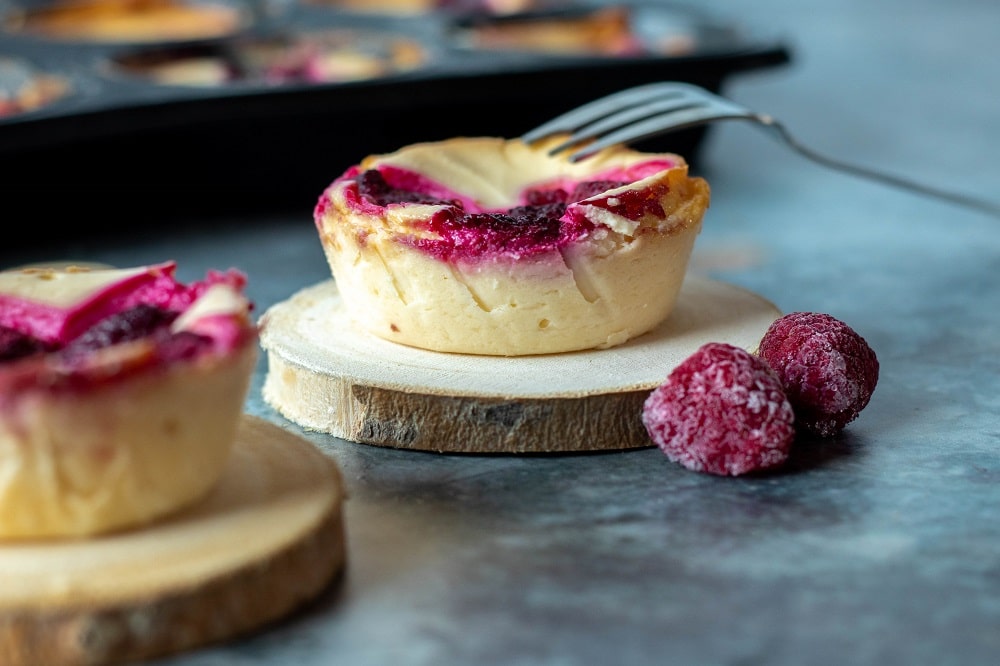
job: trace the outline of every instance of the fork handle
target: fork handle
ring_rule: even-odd
[[[843,162],[818,153],[798,142],[785,126],[770,116],[759,114],[754,118],[760,125],[768,128],[792,149],[801,155],[821,165],[888,185],[963,206],[1000,218],[1000,205],[964,194],[938,188],[885,172]]]

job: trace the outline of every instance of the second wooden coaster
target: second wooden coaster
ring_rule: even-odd
[[[345,563],[345,540],[342,513],[344,492],[339,471],[333,462],[309,442],[257,417],[244,416],[228,466],[216,487],[204,501],[169,518],[141,528],[87,539],[13,542],[0,543],[0,661],[4,666],[89,665],[129,662],[173,653],[240,636],[289,614],[317,596],[341,571]]]

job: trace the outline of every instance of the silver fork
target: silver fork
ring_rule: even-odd
[[[780,122],[768,115],[756,112],[698,86],[679,82],[661,82],[634,87],[600,98],[561,115],[522,135],[523,142],[532,143],[551,136],[568,134],[567,138],[548,151],[553,155],[570,150],[569,160],[577,162],[604,148],[619,144],[626,144],[659,135],[723,120],[749,120],[766,129],[802,156],[828,167],[895,187],[946,201],[1000,217],[1000,205],[963,194],[940,189],[881,171],[839,161],[817,153],[798,142]]]

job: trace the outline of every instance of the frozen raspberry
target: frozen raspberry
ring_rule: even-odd
[[[694,471],[735,476],[780,465],[786,460],[795,435],[793,410],[776,375],[762,360],[743,349],[726,343],[706,343],[675,368],[661,385],[652,391],[644,403],[642,421],[655,444],[672,460]]]
[[[877,384],[880,367],[876,355],[863,337],[845,323],[827,314],[810,312],[795,312],[783,316],[774,322],[764,334],[757,353],[778,375],[796,414],[797,426],[825,437],[835,434],[856,418],[869,401]]]

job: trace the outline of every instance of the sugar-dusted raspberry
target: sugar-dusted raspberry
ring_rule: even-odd
[[[642,420],[654,443],[673,461],[695,471],[735,476],[780,465],[786,460],[795,435],[793,410],[776,375],[762,360],[743,349],[727,343],[712,342],[705,344],[676,367],[662,384],[651,392],[644,404]]]
[[[811,312],[793,312],[778,318],[766,331],[759,346],[758,355],[770,365],[778,375],[796,414],[796,426],[825,437],[834,435],[855,419],[869,402],[878,381],[879,363],[875,353],[864,338],[845,323],[828,314]]]

